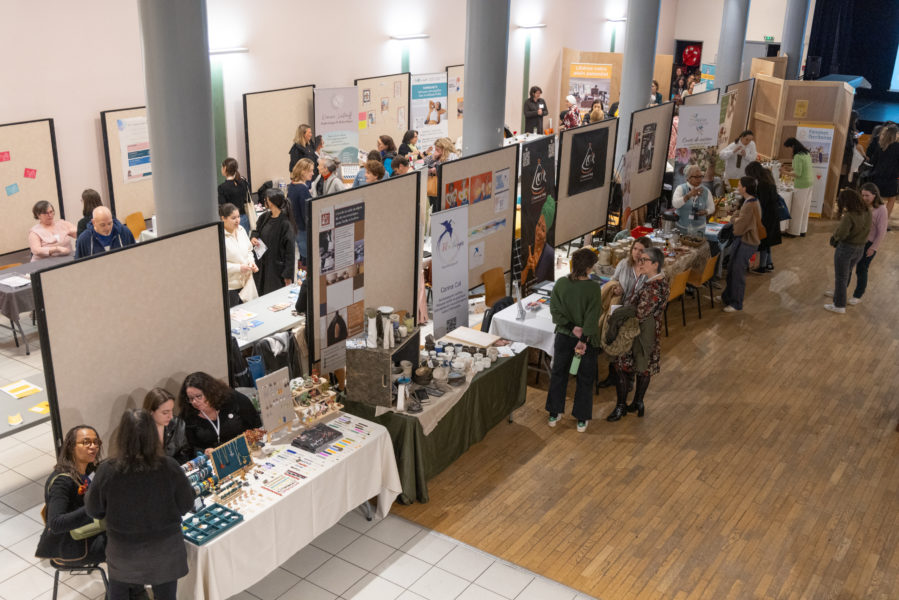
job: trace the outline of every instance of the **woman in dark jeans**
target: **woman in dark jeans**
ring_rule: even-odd
[[[740,180],[738,189],[744,200],[742,205],[732,222],[734,239],[730,255],[731,257],[726,280],[726,287],[721,296],[722,302],[726,305],[722,311],[729,313],[737,312],[742,310],[745,293],[745,280],[751,257],[756,251],[760,242],[759,227],[761,220],[761,213],[757,197],[757,182],[754,177],[744,176]]]
[[[848,301],[851,306],[860,303],[867,286],[869,267],[875,256],[887,230],[888,219],[887,210],[876,185],[872,183],[866,183],[861,186],[861,198],[872,211],[872,226],[865,246],[863,255],[856,267],[857,282],[853,295]]]
[[[764,274],[773,270],[771,251],[772,246],[781,244],[782,240],[780,226],[779,208],[777,187],[771,172],[758,161],[752,161],[745,167],[745,174],[757,180],[757,195],[761,210],[761,221],[766,230],[767,236],[761,240],[758,248],[759,254],[759,265],[753,272],[759,274]]]
[[[851,273],[863,256],[866,241],[870,232],[872,221],[871,211],[866,206],[859,193],[851,189],[843,189],[837,199],[838,213],[840,221],[831,239],[831,244],[835,246],[834,257],[834,276],[833,303],[824,305],[825,310],[844,315],[847,301],[847,290]]]

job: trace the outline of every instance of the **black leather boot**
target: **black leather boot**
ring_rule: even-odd
[[[648,387],[651,375],[636,375],[636,390],[635,390],[633,402],[627,406],[627,412],[636,412],[638,417],[643,417],[645,413],[644,397]]]
[[[616,368],[616,388],[617,396],[616,405],[612,412],[607,417],[607,421],[612,422],[617,421],[627,414],[628,375],[626,372]]]

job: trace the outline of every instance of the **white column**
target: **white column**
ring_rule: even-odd
[[[146,86],[148,119],[157,225],[162,235],[217,220],[216,172],[209,55],[205,0],[138,0]]]
[[[786,79],[798,79],[802,60],[804,37],[810,4],[810,0],[787,0],[787,4],[782,36],[781,51],[787,55],[788,59],[786,73]]]
[[[463,121],[463,154],[467,156],[481,152],[502,147],[503,139],[510,16],[510,0],[468,0],[466,8],[466,44],[464,77],[465,87],[465,117]]]
[[[741,81],[742,57],[747,29],[750,0],[724,0],[724,5],[716,64],[715,85],[723,91],[727,85]]]
[[[645,107],[649,103],[650,91],[653,74],[661,0],[630,0],[628,3],[624,51],[619,102],[619,120],[616,155],[616,162],[626,152],[629,128],[632,113]]]

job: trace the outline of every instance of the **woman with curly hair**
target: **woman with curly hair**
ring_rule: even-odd
[[[178,400],[180,414],[185,423],[187,439],[194,451],[209,453],[214,448],[240,435],[247,430],[261,427],[261,419],[251,401],[246,397],[205,372],[195,372],[186,377],[180,390]]]

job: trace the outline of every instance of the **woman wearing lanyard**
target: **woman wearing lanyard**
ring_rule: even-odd
[[[756,198],[757,182],[753,177],[745,176],[740,179],[738,190],[745,200],[733,222],[733,228],[734,240],[731,252],[731,259],[726,280],[726,287],[721,296],[721,301],[726,305],[723,310],[728,313],[741,311],[743,307],[746,275],[752,255],[756,252],[760,242],[760,236],[761,212],[758,199]]]
[[[204,372],[195,372],[186,377],[179,393],[179,411],[185,422],[187,438],[194,451],[210,453],[212,449],[221,445],[240,435],[247,430],[261,427],[261,420],[254,406],[247,397],[231,389],[223,383]]]

